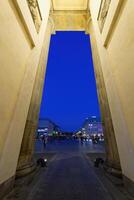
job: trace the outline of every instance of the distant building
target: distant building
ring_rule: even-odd
[[[93,117],[86,118],[86,120],[85,120],[81,129],[81,131],[83,134],[87,134],[91,135],[96,134],[103,134],[103,132],[102,123],[100,119],[95,116],[91,116]]]
[[[58,126],[53,122],[49,119],[45,118],[46,119],[39,119],[37,133],[37,135],[42,135],[43,134],[48,135],[52,135],[58,133],[60,130],[59,126]]]

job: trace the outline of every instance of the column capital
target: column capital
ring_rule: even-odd
[[[91,21],[92,21],[91,16],[92,15],[87,14],[87,19],[86,23],[85,32],[86,34],[90,34],[89,26]]]
[[[48,19],[48,23],[50,23],[51,28],[51,32],[52,34],[56,34],[55,25],[53,17],[51,11]]]

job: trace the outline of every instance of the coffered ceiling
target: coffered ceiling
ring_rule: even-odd
[[[53,9],[56,10],[75,10],[73,11],[78,10],[86,10],[88,5],[88,0],[52,0]]]

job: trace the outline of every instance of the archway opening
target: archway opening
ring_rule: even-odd
[[[36,132],[37,139],[35,147],[35,152],[42,152],[50,147],[50,141],[53,142],[61,140],[65,139],[63,144],[65,145],[66,139],[70,138],[72,145],[72,141],[75,137],[76,144],[86,144],[87,149],[93,150],[104,154],[105,150],[104,145],[104,139],[99,105],[94,71],[92,56],[92,52],[90,42],[90,36],[86,35],[84,31],[58,31],[56,35],[52,35],[51,40],[48,60],[43,93],[39,119],[37,133]],[[55,148],[58,148],[57,144]],[[58,145],[62,143],[60,142]]]

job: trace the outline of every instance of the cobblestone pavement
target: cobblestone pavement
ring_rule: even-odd
[[[103,185],[96,176],[92,167],[85,158],[84,153],[87,149],[85,147],[77,142],[72,142],[68,141],[64,142],[63,141],[58,144],[54,144],[49,146],[47,150],[50,151],[57,151],[55,159],[49,164],[48,168],[34,187],[32,191],[28,196],[27,200],[113,200],[109,194]],[[104,147],[99,147],[102,152]],[[92,150],[97,151],[97,149],[94,149],[89,146]]]

